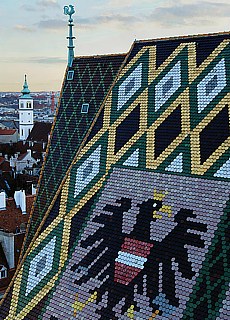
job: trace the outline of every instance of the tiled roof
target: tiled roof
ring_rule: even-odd
[[[100,107],[124,60],[125,54],[119,54],[117,55],[105,55],[89,57],[75,57],[71,70],[74,71],[74,75],[73,80],[67,80],[67,73],[64,79],[60,103],[52,135],[51,145],[47,156],[46,163],[40,184],[40,190],[38,198],[36,202],[32,219],[32,225],[31,236],[39,225],[46,211],[50,205],[65,175],[68,168],[73,160],[75,155],[93,120]],[[81,113],[81,107],[83,103],[89,103],[89,112],[86,114]],[[26,246],[30,243],[31,237],[29,233],[29,235]]]
[[[0,144],[0,151],[2,154],[6,154],[10,156],[13,155],[18,152],[22,154],[23,153],[27,153],[25,152],[29,149],[31,149],[33,153],[33,151],[40,152],[45,152],[47,144],[43,142],[32,142],[26,141],[28,142],[23,141],[19,141],[16,143],[12,143],[11,146],[8,142],[8,144]]]
[[[48,142],[48,137],[50,133],[52,126],[52,124],[51,123],[37,122],[36,122],[33,127],[33,128],[30,133],[27,139],[29,141],[41,141]]]
[[[14,120],[0,120],[0,124],[4,125],[6,128],[13,129],[18,129],[19,125],[19,122]]]
[[[13,129],[0,129],[0,135],[11,135],[15,134],[17,130]]]
[[[135,42],[119,74],[94,119],[92,127],[79,138],[76,150],[70,137],[72,110],[57,121],[55,129],[62,139],[53,138],[49,152],[51,162],[53,148],[59,144],[59,161],[52,179],[45,184],[61,182],[54,190],[51,206],[46,212],[44,222],[38,226],[45,212],[42,206],[42,199],[48,200],[41,192],[38,198],[41,204],[36,219],[32,215],[32,222],[28,237],[28,250],[23,257],[21,268],[1,307],[2,319],[76,319],[156,319],[163,320],[196,319],[225,320],[230,318],[229,300],[230,296],[229,284],[230,252],[229,240],[230,184],[229,111],[230,100],[230,33],[216,35],[143,41]],[[79,104],[86,103],[83,92],[79,95],[66,79],[64,86],[62,102],[59,111],[66,110],[76,93]],[[71,167],[63,165],[67,150],[73,154]],[[76,130],[82,130],[82,118],[77,124]],[[86,83],[95,83],[92,76]],[[91,73],[98,66],[90,67]],[[73,85],[78,89],[79,81]],[[84,75],[84,68],[79,74]]]
[[[20,154],[18,157],[19,162],[20,161],[24,159],[27,155],[29,153],[25,152],[27,153]]]
[[[0,158],[0,170],[2,170],[2,172],[10,172],[12,170],[10,166],[10,162],[9,161],[5,161],[5,158],[2,162],[1,160],[1,156]]]
[[[19,155],[17,160],[22,161],[29,153],[29,151],[28,151],[24,153]],[[32,155],[31,155],[32,157],[34,156]]]
[[[7,170],[5,171],[7,172],[3,172],[5,170],[2,170],[2,173],[0,176],[0,189],[4,190],[9,197],[13,196],[15,186],[15,182],[12,176],[12,173]]]
[[[21,208],[17,208],[15,202],[13,198],[9,198],[6,203],[6,210],[0,210],[0,229],[1,229],[7,232],[11,232],[15,233],[16,229],[16,228],[20,228],[21,223],[27,223],[28,221],[29,214],[34,200],[34,196],[33,195],[30,195],[26,196],[26,210],[27,214],[22,214]]]

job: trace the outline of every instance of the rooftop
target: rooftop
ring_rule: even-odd
[[[48,142],[48,138],[51,131],[52,125],[51,123],[39,122],[35,122],[33,128],[30,133],[27,139],[29,141],[44,142]]]
[[[62,320],[75,318],[84,319],[160,319],[215,319],[224,320],[230,318],[229,301],[229,265],[230,247],[226,245],[229,241],[230,183],[230,82],[230,33],[175,38],[135,41],[127,56],[88,57],[75,58],[72,67],[67,69],[61,95],[61,101],[53,130],[36,203],[31,215],[31,224],[27,235],[21,267],[1,307],[2,319],[14,318],[31,319],[38,316],[43,319]],[[89,104],[88,112],[82,112],[82,104]],[[73,71],[68,78],[68,71]]]
[[[15,129],[1,129],[0,127],[0,135],[13,135],[18,131]]]
[[[8,198],[6,202],[6,210],[0,210],[0,229],[4,230],[5,232],[14,233],[15,233],[16,229],[19,228],[22,223],[26,223],[27,224],[30,211],[34,200],[34,196],[33,195],[30,195],[26,196],[26,202],[27,214],[22,214],[22,213],[21,209],[16,207],[15,200],[12,198]]]

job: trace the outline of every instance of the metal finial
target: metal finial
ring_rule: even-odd
[[[75,12],[73,4],[68,6],[64,6],[64,13],[65,15],[69,15],[69,36],[66,38],[69,39],[68,52],[68,66],[70,67],[74,58],[74,50],[73,39],[75,39],[75,37],[73,37],[73,26],[74,26],[72,22],[73,22],[72,16]]]
[[[64,6],[64,13],[65,15],[69,15],[71,20],[72,15],[75,13],[74,6],[72,5],[68,5],[70,6]]]

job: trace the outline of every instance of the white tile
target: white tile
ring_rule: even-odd
[[[167,171],[176,172],[180,173],[183,172],[183,155],[181,152],[166,168],[165,170]]]
[[[52,269],[55,249],[56,240],[56,236],[54,236],[44,248],[34,257],[30,263],[30,265],[28,277],[27,282],[26,291],[25,295],[28,296],[28,295]],[[45,263],[45,264],[41,271],[36,275],[36,270],[40,262],[44,256],[46,256]]]
[[[118,99],[117,110],[121,109],[126,102],[132,97],[141,86],[142,84],[142,63],[140,63],[134,70],[123,82],[119,87],[118,94]],[[129,86],[130,84],[130,90],[127,91],[127,86]]]
[[[225,59],[223,58],[204,78],[199,84],[198,83],[197,89],[198,111],[199,113],[203,111],[216,96],[223,90],[226,85],[226,74],[225,63]],[[210,83],[214,78],[215,76],[217,79],[217,85],[209,93],[209,89],[207,92],[208,86]]]
[[[159,82],[156,86],[155,89],[155,111],[158,111],[173,94],[180,88],[181,84],[181,61],[178,61],[174,66]],[[168,90],[164,91],[164,86],[167,86],[167,82],[168,83],[172,84]]]
[[[216,177],[226,178],[230,179],[230,159],[226,161],[214,175]]]
[[[75,188],[74,197],[76,197],[90,182],[99,172],[100,170],[100,163],[101,149],[101,145],[99,145],[95,150],[82,164],[77,170],[76,177]],[[89,168],[91,165],[91,172],[88,173],[87,177],[84,177],[85,169],[86,171],[88,166]]]
[[[129,166],[138,167],[139,163],[139,149],[136,149],[125,161],[123,164],[124,165]]]

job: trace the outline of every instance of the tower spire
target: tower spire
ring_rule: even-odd
[[[69,15],[69,25],[68,23],[69,29],[69,36],[66,38],[69,39],[68,48],[68,65],[69,67],[73,64],[72,63],[74,56],[74,45],[73,41],[75,38],[73,35],[73,25],[74,27],[72,16],[75,12],[73,4],[68,6],[64,6],[64,13],[65,15]]]
[[[30,94],[30,90],[27,82],[26,75],[25,73],[25,78],[22,91],[21,92],[24,99],[24,97],[27,98],[31,98]]]
[[[23,96],[31,94],[30,93],[30,91],[28,87],[26,74],[25,77],[23,88],[21,92],[23,95]]]

